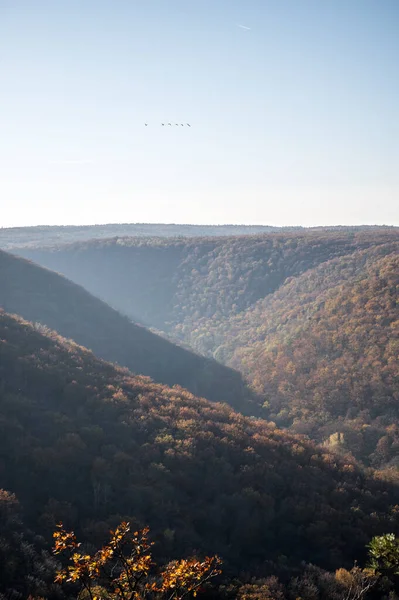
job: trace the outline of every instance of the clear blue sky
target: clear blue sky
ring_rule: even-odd
[[[399,224],[399,0],[0,0],[0,226],[119,222],[259,223],[276,225]],[[160,122],[190,122],[192,127],[161,127]]]

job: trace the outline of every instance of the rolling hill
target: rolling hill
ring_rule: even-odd
[[[269,226],[255,225],[200,225],[164,224],[129,223],[125,224],[114,224],[79,226],[43,226],[0,228],[0,248],[9,251],[17,247],[24,247],[28,248],[70,243],[95,239],[130,236],[139,237],[170,237],[225,236],[287,231],[294,231],[302,229],[301,227],[286,227],[282,228]]]
[[[135,313],[138,320],[164,331],[173,339],[183,341],[196,351],[239,371],[261,400],[268,418],[285,427],[353,455],[367,465],[395,467],[399,459],[399,437],[397,403],[399,397],[398,366],[398,281],[399,229],[312,231],[296,233],[214,239],[170,240],[113,239],[33,251],[26,253],[39,262],[65,273],[127,314]]]
[[[149,524],[157,542],[157,554],[169,558],[187,555],[194,550],[200,553],[218,553],[225,559],[225,568],[264,574],[280,565],[291,570],[303,560],[330,567],[350,565],[354,557],[361,558],[365,544],[373,534],[398,530],[395,507],[399,499],[397,487],[368,476],[352,462],[345,461],[308,441],[274,429],[264,421],[244,417],[226,406],[201,399],[180,388],[171,389],[97,359],[91,352],[49,331],[43,332],[27,322],[0,311],[0,443],[1,457],[0,486],[16,494],[24,507],[27,525],[39,529],[47,537],[60,519],[80,535],[96,544],[109,528],[123,518],[132,518],[138,525]]]
[[[56,330],[63,335],[91,349],[100,357],[127,367],[134,372],[152,377],[156,381],[170,385],[178,384],[198,395],[217,401],[225,401],[249,414],[259,414],[259,408],[251,400],[252,395],[244,383],[239,373],[210,359],[199,356],[192,352],[176,345],[142,327],[136,325],[82,288],[59,275],[25,260],[0,251],[0,307],[9,312],[18,314],[29,320]]]
[[[277,291],[288,277],[295,277],[328,260],[360,250],[398,241],[399,229],[382,229],[372,230],[311,230],[304,233],[276,234],[230,237],[184,239],[142,238],[116,238],[105,240],[96,240],[47,248],[15,249],[16,253],[62,274],[85,288],[131,318],[149,327],[155,327],[192,345],[196,329],[203,319],[222,321],[242,312],[261,299]]]
[[[211,324],[203,324],[203,331],[221,343],[213,354],[220,360],[239,369],[252,384],[257,393],[264,397],[269,417],[279,425],[308,435],[313,439],[351,452],[359,459],[377,466],[397,463],[399,440],[398,418],[399,414],[399,245],[388,244],[328,261],[298,277],[289,279],[276,293],[264,299],[234,318],[213,329]]]

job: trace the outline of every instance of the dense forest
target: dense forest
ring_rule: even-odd
[[[202,357],[189,350],[180,347],[134,323],[82,288],[59,275],[22,259],[0,251],[0,305],[5,311],[17,314],[31,321],[56,330],[61,334],[92,350],[100,357],[127,367],[135,373],[149,376],[158,382],[170,385],[179,384],[197,395],[206,397],[212,400],[225,401],[245,413],[256,414],[260,412],[250,392],[239,373],[211,359]]]
[[[135,237],[146,238],[159,237],[163,238],[188,237],[215,237],[289,232],[289,233],[309,231],[320,232],[320,231],[353,232],[357,231],[372,232],[390,231],[394,227],[386,226],[370,226],[348,227],[341,226],[327,227],[317,227],[310,230],[300,226],[289,226],[281,227],[261,225],[212,225],[131,223],[121,224],[112,224],[80,226],[41,226],[0,228],[0,249],[9,250],[21,248],[38,248],[86,241],[119,237]]]
[[[389,531],[399,533],[397,519],[398,489],[393,485],[362,471],[352,460],[338,457],[306,440],[281,431],[264,421],[242,416],[224,404],[211,403],[177,387],[171,389],[97,359],[91,352],[53,332],[0,312],[0,390],[1,456],[0,487],[6,490],[0,498],[6,545],[15,553],[12,564],[36,565],[40,556],[46,566],[30,580],[46,578],[54,563],[44,546],[60,520],[91,544],[103,544],[110,528],[127,518],[139,527],[149,524],[155,541],[154,554],[161,562],[193,553],[221,555],[226,574],[247,572],[246,578],[299,572],[303,560],[326,568],[351,567],[355,558],[364,559],[364,548],[371,537]],[[40,538],[27,532],[25,541],[8,533],[14,521],[18,530],[22,526],[14,515],[17,499],[22,503],[25,526],[42,534]],[[7,570],[10,587],[13,573]]]
[[[228,319],[253,305],[257,301],[277,291],[288,277],[295,277],[333,258],[346,256],[356,251],[399,241],[399,229],[312,231],[302,233],[185,239],[145,238],[117,238],[54,246],[50,248],[14,249],[14,252],[65,275],[137,321],[173,334],[180,331],[180,337],[189,341],[191,335],[203,318],[216,320]]]
[[[280,426],[288,427],[344,451],[350,450],[357,458],[377,466],[386,465],[396,466],[399,443],[398,414],[399,398],[399,260],[398,245],[385,245],[376,249],[359,252],[343,259],[334,259],[295,279],[290,280],[273,296],[259,302],[230,322],[228,332],[225,324],[213,334],[223,341],[216,354],[227,363],[240,368],[265,400],[269,417]]]
[[[177,240],[125,238],[95,241],[40,250],[18,251],[42,264],[62,272],[134,319],[164,332],[171,338],[242,373],[269,419],[278,425],[309,436],[342,452],[350,452],[365,464],[381,467],[395,467],[399,442],[396,404],[399,396],[398,363],[398,269],[399,231],[393,228],[316,231],[228,238],[182,239]]]
[[[257,234],[271,232],[292,231],[301,230],[301,227],[278,227],[258,225],[200,225],[166,224],[129,223],[125,224],[115,224],[80,226],[43,226],[0,228],[0,249],[9,250],[15,247],[26,247],[47,246],[55,244],[63,244],[94,239],[131,236],[138,237],[176,237],[223,236]]]
[[[193,238],[193,229],[173,239],[173,225],[151,238],[143,238],[147,226],[134,237],[107,237],[110,226],[88,228],[40,228],[0,231],[0,244],[23,257],[0,251],[0,600],[75,600],[131,597],[164,600],[200,594],[205,600],[348,600],[397,598],[399,569],[398,403],[399,399],[399,231],[394,228],[339,228],[228,236],[207,232],[207,238]],[[134,596],[117,595],[111,574],[123,574],[130,563],[132,572],[146,565]],[[130,548],[147,552],[141,563],[122,554],[114,563],[117,531],[129,531],[132,524]],[[202,585],[201,574],[214,564],[213,581]],[[110,559],[110,580],[95,566]],[[74,535],[84,543],[71,546],[70,558],[63,555]],[[60,554],[52,554],[53,532],[58,538]]]

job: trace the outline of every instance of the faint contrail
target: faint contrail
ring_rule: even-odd
[[[243,25],[239,24],[238,27],[245,30],[251,30],[251,28]]]
[[[81,165],[94,164],[94,161],[89,159],[74,159],[68,160],[70,159],[62,159],[58,160],[53,160],[49,161],[49,164],[60,165]]]

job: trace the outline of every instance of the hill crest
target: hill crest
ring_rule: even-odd
[[[175,344],[134,323],[79,286],[60,275],[21,258],[0,251],[0,305],[5,311],[17,314],[33,322],[38,322],[88,348],[101,358],[126,366],[135,373],[150,376],[155,380],[170,385],[177,384],[211,400],[228,402],[245,412],[256,413],[259,409],[251,400],[251,394],[237,372],[214,361],[200,356]]]

